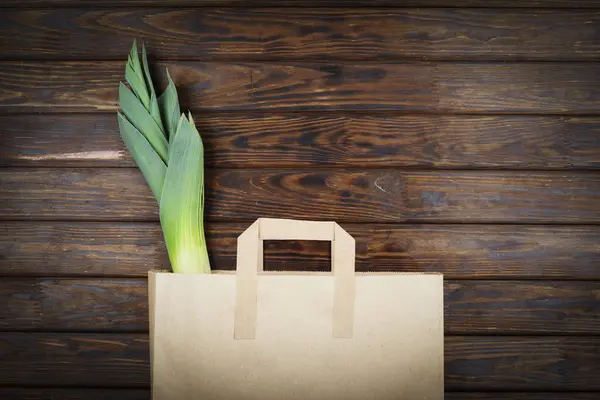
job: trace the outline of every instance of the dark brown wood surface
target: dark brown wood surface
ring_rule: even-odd
[[[151,400],[151,393],[150,389],[110,388],[35,388],[9,388],[0,388],[0,397],[4,400],[108,400]],[[588,397],[574,397],[575,400],[588,400]],[[534,397],[531,397],[527,400],[539,400]],[[520,400],[518,397],[513,400]],[[548,400],[554,400],[552,397]]]
[[[589,63],[444,63],[424,62],[402,63],[240,63],[184,62],[156,63],[157,79],[164,78],[165,66],[181,88],[179,92],[183,109],[204,110],[318,111],[334,110],[414,112],[551,114],[591,114],[600,112],[600,76],[597,65]],[[123,79],[124,62],[8,62],[0,62],[0,86],[5,89],[0,94],[0,112],[53,112],[116,111],[118,82]]]
[[[448,280],[445,284],[445,334],[600,334],[600,282],[512,281],[460,281]],[[0,281],[0,299],[6,310],[0,312],[0,330],[28,331],[33,330],[101,332],[105,331],[144,332],[148,330],[147,295],[147,279],[59,279],[11,278]]]
[[[515,390],[547,390],[600,391],[600,378],[594,368],[600,361],[600,337],[526,337],[502,336],[489,337],[463,336],[447,336],[445,340],[445,384],[448,391],[469,389],[482,391],[506,389],[507,384]],[[57,382],[69,386],[130,387],[147,387],[150,380],[148,338],[147,334],[129,334],[59,333],[0,333],[0,385],[26,385],[34,375],[38,385],[53,385]],[[45,354],[52,354],[52,358],[42,362]]]
[[[367,115],[339,113],[321,115],[288,113],[281,114],[259,113],[234,115],[202,114],[194,118],[205,143],[206,166],[223,168],[304,167],[349,167],[354,166],[393,167],[511,169],[600,169],[600,117],[521,116]],[[0,115],[0,133],[2,139],[0,166],[109,167],[135,167],[118,133],[116,114]]]
[[[388,271],[443,272],[448,279],[562,279],[600,280],[600,229],[596,226],[447,225],[410,225],[350,224],[341,225],[356,238],[357,271]],[[159,223],[42,222],[2,221],[0,225],[0,276],[86,276],[91,277],[130,276],[145,277],[148,270],[168,268],[168,260]],[[267,241],[265,247],[265,268],[275,270],[330,270],[330,249],[327,242],[297,241]],[[207,236],[213,268],[223,270],[235,269],[236,238],[247,228],[248,223],[209,223]]]
[[[468,388],[472,390],[496,390],[505,391],[508,387],[521,390],[593,390],[598,391],[600,387],[600,377],[597,373],[597,368],[600,363],[600,338],[596,337],[504,337],[500,336],[486,337],[466,336],[468,337],[452,336],[445,339],[445,388],[450,391]]]
[[[286,9],[132,9],[124,11],[120,9],[62,9],[14,10],[0,14],[0,42],[4,43],[2,57],[14,59],[97,59],[100,53],[103,59],[122,60],[134,38],[145,42],[155,58],[168,59],[287,60],[327,59],[362,60],[416,59],[551,60],[600,60],[600,43],[597,30],[600,25],[600,12],[580,10],[402,9],[325,9],[316,14],[309,8]]]
[[[0,3],[0,352],[0,400],[150,399],[146,271],[169,267],[154,199],[118,136],[116,120],[118,82],[123,79],[125,59],[133,38],[147,42],[153,73],[163,86],[166,66],[176,81],[183,109],[192,109],[206,146],[208,243],[213,269],[233,270],[237,236],[258,216],[335,219],[356,238],[358,271],[444,272],[447,400],[588,400],[600,398],[600,68],[600,1],[596,0],[306,0],[128,0],[6,0]],[[330,267],[328,243],[304,241],[265,242],[265,269],[327,271]]]
[[[537,392],[514,392],[510,393],[494,392],[447,392],[445,395],[445,400],[597,400],[597,393],[573,393]]]
[[[78,7],[85,6],[89,7],[108,6],[114,7],[177,6],[188,7],[192,6],[199,7],[274,7],[290,6],[295,7],[381,7],[471,7],[500,8],[527,8],[546,7],[567,9],[568,8],[600,8],[600,0],[529,0],[525,1],[519,0],[250,0],[119,0],[4,0],[0,5],[6,7],[34,7],[38,6],[51,7],[63,7],[67,6]]]
[[[28,333],[0,333],[0,385],[22,386],[31,385],[33,377],[35,377],[35,386],[61,386],[134,387],[144,388],[149,386],[150,380],[149,357],[149,342],[147,334],[115,334],[105,333],[101,335],[93,333]]]
[[[260,217],[295,217],[308,214],[313,219],[332,219],[342,222],[465,222],[600,223],[600,173],[538,172],[534,173],[483,171],[400,171],[392,169],[332,170],[264,170],[217,170],[208,172],[206,180],[207,199],[206,218],[210,220],[235,221],[252,221]],[[60,168],[5,168],[0,171],[0,219],[53,220],[95,220],[158,221],[158,207],[140,172],[131,168],[82,169]]]

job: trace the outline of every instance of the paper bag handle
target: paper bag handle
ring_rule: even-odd
[[[352,338],[354,321],[355,273],[355,240],[335,222],[305,221],[283,219],[259,218],[238,237],[237,254],[236,289],[234,335],[235,339],[255,339],[257,308],[257,295],[258,273],[263,271],[263,240],[309,240],[330,241],[332,245],[332,273],[334,277],[333,321],[332,336],[336,338]]]

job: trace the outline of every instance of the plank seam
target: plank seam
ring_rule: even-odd
[[[400,57],[378,58],[371,57],[367,58],[324,58],[320,57],[286,58],[277,57],[269,58],[238,58],[214,56],[203,58],[185,58],[171,57],[150,59],[150,63],[180,63],[219,64],[263,64],[287,66],[292,65],[321,64],[325,65],[336,64],[346,64],[370,66],[385,64],[412,65],[443,64],[497,65],[511,65],[527,64],[531,65],[546,64],[572,64],[591,65],[600,64],[600,57],[593,59],[555,59],[517,58],[513,57],[509,59],[503,58],[496,59],[492,58],[447,58],[439,59],[429,56]],[[4,57],[0,55],[0,64],[29,63],[49,64],[54,63],[85,64],[95,64],[100,63],[125,65],[122,58],[83,59],[79,58],[44,58]]]
[[[516,57],[507,58],[484,56],[480,58],[469,56],[473,58],[453,57],[437,58],[437,55],[426,56],[381,57],[376,61],[371,58],[341,58],[335,57],[329,58],[304,56],[300,58],[285,57],[241,58],[233,57],[213,56],[202,58],[189,58],[167,57],[155,59],[151,62],[173,63],[177,62],[220,63],[242,64],[249,63],[256,64],[307,63],[340,64],[361,64],[365,65],[387,63],[411,63],[432,62],[444,64],[460,63],[483,64],[505,64],[509,65],[520,64],[545,64],[549,63],[564,64],[599,64],[600,60],[597,56],[586,58],[573,58],[569,59],[557,58],[538,58]],[[51,62],[80,63],[105,63],[122,62],[122,58],[104,58],[100,59],[90,58],[75,58],[55,57],[39,58],[24,56],[19,57],[5,56],[0,56],[0,63],[7,62],[47,63]]]
[[[364,116],[374,117],[383,116],[414,117],[426,116],[443,118],[447,116],[452,117],[463,117],[467,118],[472,117],[482,118],[489,117],[512,117],[529,118],[533,119],[542,117],[567,119],[571,116],[560,113],[530,113],[524,114],[520,113],[508,112],[500,114],[491,113],[491,114],[458,111],[454,112],[429,112],[411,111],[391,110],[387,109],[377,110],[345,110],[325,109],[303,110],[262,110],[258,109],[252,110],[220,110],[216,109],[204,112],[204,114],[195,118],[195,120],[202,120],[206,118],[246,116],[263,117],[271,114],[297,116],[341,117]],[[116,110],[107,111],[103,110],[94,111],[84,110],[75,112],[59,110],[55,112],[45,113],[42,111],[16,111],[12,110],[4,111],[0,110],[0,115],[7,117],[41,116],[45,114],[49,114],[53,116],[70,116],[75,114],[79,117],[84,116],[115,116],[116,120]],[[577,114],[576,118],[600,118],[600,113]]]
[[[233,3],[226,2],[218,6],[210,5],[201,5],[171,4],[167,7],[161,7],[155,4],[144,4],[128,5],[127,1],[117,2],[95,2],[102,4],[90,6],[85,3],[75,6],[66,4],[62,2],[35,2],[22,1],[17,4],[5,5],[0,4],[0,9],[8,11],[20,11],[27,9],[38,11],[56,9],[77,9],[93,11],[100,11],[110,9],[116,9],[124,11],[142,9],[146,10],[151,9],[194,10],[242,9],[249,8],[247,4]],[[568,4],[561,6],[540,6],[536,4],[527,7],[527,1],[523,1],[523,6],[502,6],[502,4],[496,3],[485,5],[453,6],[417,5],[405,5],[400,1],[392,6],[368,5],[363,2],[349,6],[336,2],[324,5],[317,3],[309,2],[311,8],[320,9],[363,9],[398,10],[416,10],[420,9],[437,10],[498,10],[519,12],[525,10],[538,11],[562,11],[566,9],[579,9],[587,11],[600,11],[600,7],[596,5],[590,6],[584,3],[579,3],[575,6]],[[258,3],[260,4],[253,4],[251,8],[262,9],[274,8],[295,9],[307,8],[304,6],[292,5],[284,2],[273,4]]]
[[[600,221],[590,222],[579,222],[575,223],[568,221],[563,222],[551,220],[527,222],[499,220],[485,221],[471,221],[465,222],[443,219],[431,220],[408,219],[400,221],[374,220],[337,220],[342,224],[367,225],[393,225],[397,226],[408,225],[414,225],[465,226],[521,226],[542,227],[546,226],[567,227],[600,227]],[[100,219],[84,218],[75,219],[53,218],[48,218],[0,217],[0,222],[16,222],[32,223],[36,224],[41,223],[136,223],[159,223],[158,213],[156,218],[149,219],[121,218],[104,218]],[[209,223],[217,224],[230,222],[233,223],[253,223],[255,219],[247,219],[243,218],[237,219],[212,219],[205,220]]]
[[[258,114],[271,115],[352,115],[372,116],[385,115],[408,116],[431,116],[497,117],[561,117],[596,118],[600,117],[600,113],[595,113],[572,111],[562,113],[550,112],[541,112],[487,111],[475,112],[443,111],[429,111],[377,109],[362,110],[358,109],[332,109],[328,110],[308,109],[301,110],[285,109],[224,109],[192,108],[188,111],[195,112],[200,112],[204,115],[213,116],[224,115],[254,115]],[[116,115],[117,107],[113,110],[81,110],[72,108],[67,111],[61,110],[53,111],[53,107],[31,111],[17,109],[0,104],[0,116],[22,116],[33,115],[37,116],[52,115]]]
[[[474,167],[470,166],[454,166],[450,167],[440,166],[436,166],[425,168],[421,165],[413,165],[415,166],[401,164],[397,165],[393,164],[389,164],[385,166],[365,166],[362,170],[366,172],[383,168],[400,169],[409,172],[450,172],[454,171],[467,172],[513,172],[536,173],[600,173],[600,165],[590,167],[570,166],[539,168],[541,167],[530,168],[519,166],[512,168],[504,166],[478,166]],[[4,170],[17,168],[27,170],[42,169],[53,169],[57,170],[66,169],[130,169],[135,168],[130,161],[124,165],[118,161],[113,164],[88,164],[49,165],[8,164],[0,164],[0,171]],[[242,164],[234,164],[227,166],[210,166],[210,162],[206,171],[248,171],[272,168],[272,164],[268,164],[254,163],[250,166]],[[331,164],[331,165],[318,167],[323,171],[345,171],[357,164]],[[309,164],[303,165],[281,165],[277,169],[284,172],[294,171],[300,169],[312,170]]]
[[[376,222],[359,222],[357,223],[347,222],[343,224],[348,225],[354,225],[358,226],[369,225],[375,226],[380,225],[385,226],[389,225],[410,226],[417,228],[423,225],[430,226],[436,224],[432,223],[420,223],[392,222],[386,221]],[[69,224],[80,222],[77,220],[56,221],[50,220],[38,221],[32,220],[25,219],[21,220],[15,220],[7,221],[7,223],[16,225],[20,224],[38,227],[40,223],[45,224],[52,224],[56,222]],[[97,225],[125,225],[129,224],[152,225],[158,225],[160,221],[150,221],[144,220],[136,222],[122,221],[116,221],[96,220],[94,221],[87,221]],[[553,222],[545,224],[535,224],[537,228],[566,228],[571,227],[575,228],[581,225],[577,223],[557,223]],[[222,226],[237,226],[237,222],[219,221],[213,221],[213,225]],[[516,228],[528,223],[503,223],[502,226],[509,227],[512,225]],[[481,226],[481,223],[461,223],[461,226],[468,227],[471,225],[475,228]],[[442,228],[447,225],[457,225],[455,224],[438,224]]]
[[[536,339],[567,339],[571,338],[584,339],[596,339],[600,338],[600,333],[596,334],[572,332],[574,333],[545,333],[533,332],[529,334],[525,332],[517,332],[513,333],[509,332],[492,333],[478,332],[456,332],[448,333],[444,332],[444,338],[509,338],[513,339],[517,338]],[[149,330],[55,330],[47,329],[49,330],[0,330],[0,340],[2,334],[23,335],[31,336],[32,335],[57,335],[67,337],[71,335],[112,335],[135,336],[148,336]]]
[[[551,175],[569,174],[585,176],[600,176],[600,171],[594,168],[584,169],[575,171],[568,169],[538,169],[534,168],[528,169],[498,168],[458,168],[454,167],[448,168],[431,168],[420,166],[411,167],[409,166],[382,166],[366,167],[354,165],[355,166],[347,166],[334,167],[334,169],[340,168],[349,173],[361,173],[366,169],[374,171],[401,173],[429,173],[438,171],[462,173],[466,171],[470,172],[479,173],[482,175],[503,174],[511,174],[515,172],[527,172]],[[209,176],[211,172],[216,171],[230,170],[252,172],[275,173],[284,170],[300,171],[323,172],[327,171],[332,168],[327,166],[311,167],[299,167],[295,166],[285,167],[258,167],[233,168],[227,167],[210,167],[205,169]],[[138,167],[134,166],[111,167],[105,166],[86,167],[60,166],[1,166],[0,170],[23,170],[25,171],[34,169],[41,170],[72,170],[76,171],[87,170],[118,169],[131,171],[138,170]]]
[[[545,284],[562,283],[567,282],[576,284],[595,283],[600,281],[600,278],[589,278],[571,277],[563,278],[553,277],[549,278],[544,276],[533,277],[519,276],[510,277],[510,276],[495,277],[491,276],[464,276],[466,277],[454,276],[450,277],[446,274],[444,280],[445,283],[475,282],[506,283],[516,283],[520,282]],[[67,275],[4,275],[0,273],[0,276],[7,281],[23,281],[28,280],[32,281],[55,280],[84,281],[99,280],[114,281],[121,280],[142,282],[147,280],[147,274],[125,275],[113,274],[101,275],[95,274],[83,275],[79,274]],[[382,272],[379,270],[369,269],[367,270],[361,270],[358,272]],[[234,267],[230,269],[215,269],[215,271],[233,271]],[[40,317],[43,317],[43,313],[40,313]]]
[[[145,390],[150,391],[150,385],[103,386],[85,385],[56,385],[50,386],[46,384],[38,385],[33,383],[25,386],[21,384],[0,384],[0,389],[43,389],[84,390],[88,389],[113,391],[114,390],[123,390],[134,391]],[[523,393],[542,394],[546,393],[551,394],[563,393],[568,394],[589,394],[594,395],[600,392],[600,390],[595,391],[587,389],[559,389],[552,391],[545,389],[536,390],[535,388],[529,388],[525,389],[521,388],[512,389],[508,388],[502,389],[495,389],[491,390],[479,387],[472,389],[449,388],[445,390],[445,393],[499,393],[516,394]]]

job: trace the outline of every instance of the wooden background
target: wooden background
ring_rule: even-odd
[[[207,147],[208,181],[207,215],[212,263],[217,269],[233,269],[236,237],[258,216],[334,219],[356,237],[359,270],[438,271],[445,273],[446,386],[449,400],[592,400],[600,397],[600,0],[331,0],[323,1],[265,0],[253,2],[237,0],[3,0],[0,15],[0,399],[149,399],[146,271],[168,264],[154,199],[119,139],[115,115],[117,87],[133,37],[146,42],[158,77],[167,65],[177,84],[184,107],[192,109]],[[329,267],[327,244],[270,242],[266,247],[266,267],[281,269],[323,269]]]

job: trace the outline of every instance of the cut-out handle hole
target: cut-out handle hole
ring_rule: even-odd
[[[331,271],[331,242],[325,241],[285,240],[264,240],[263,247],[264,271]]]

